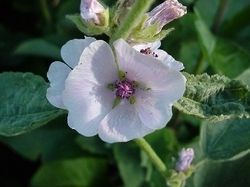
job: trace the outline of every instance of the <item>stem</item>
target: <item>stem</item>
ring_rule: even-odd
[[[220,0],[220,3],[218,9],[214,18],[213,27],[212,25],[212,30],[215,34],[216,33],[219,31],[219,28],[221,24],[223,18],[228,4],[228,0]]]
[[[46,22],[48,26],[51,22],[51,17],[47,3],[47,0],[39,0],[41,11],[45,21],[46,21]]]
[[[196,75],[200,73],[201,73],[202,67],[204,62],[205,62],[203,53],[201,52],[200,52],[196,63],[195,67],[193,71],[194,74]]]
[[[165,178],[167,177],[168,173],[167,168],[165,164],[163,162],[155,152],[145,139],[141,138],[140,139],[136,139],[134,140],[137,145],[144,151],[155,166],[158,170],[163,176]]]
[[[127,13],[123,21],[112,36],[110,40],[110,43],[112,43],[116,40],[120,38],[127,39],[133,28],[137,26],[137,25],[142,19],[144,14],[150,7],[154,0],[136,0],[130,11]]]

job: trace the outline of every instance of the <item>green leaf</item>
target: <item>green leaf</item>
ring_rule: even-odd
[[[246,155],[246,156],[239,159],[233,161],[219,162],[211,161],[207,160],[202,163],[198,168],[194,174],[193,181],[193,185],[189,186],[192,187],[224,187],[222,186],[229,187],[249,187],[250,185],[250,154]]]
[[[221,159],[229,159],[242,152],[250,151],[250,119],[232,119],[216,123],[208,123],[203,124],[201,132],[201,138],[200,143],[204,153],[206,157],[216,160]]]
[[[129,143],[123,144],[116,144],[114,147],[114,154],[118,167],[121,176],[125,187],[140,187],[142,184],[144,180],[144,173],[143,169],[140,165],[140,154],[139,149],[132,144],[133,142]]]
[[[224,76],[215,75],[211,76],[205,74],[194,76],[194,75],[185,74],[187,80],[186,87],[186,91],[183,98],[178,101],[174,106],[179,110],[187,114],[210,120],[217,121],[238,117],[243,117],[250,118],[250,103],[249,99],[250,94],[248,89],[246,85],[242,84],[242,82],[230,79]]]
[[[15,73],[9,72],[0,74],[0,82],[1,80],[0,88],[1,92],[0,99],[0,135],[8,136],[12,136],[21,134],[27,132],[45,124],[50,121],[61,115],[64,111],[58,109],[49,104],[45,96],[46,95],[47,83],[39,76],[35,75],[31,73]]]
[[[225,39],[219,38],[217,38],[211,34],[209,30],[205,24],[200,18],[198,14],[197,18],[198,17],[195,23],[196,29],[198,33],[199,40],[202,46],[203,52],[210,64],[215,70],[218,73],[223,74],[231,78],[234,78],[240,74],[246,69],[250,66],[250,55],[245,51],[241,48],[235,44]]]
[[[105,155],[109,154],[110,150],[108,149],[108,145],[105,144],[105,142],[101,141],[99,137],[95,136],[96,137],[90,137],[78,136],[76,140],[77,144],[84,150],[89,152],[90,153],[100,155]]]
[[[46,187],[50,186],[57,187],[67,186],[74,187],[82,187],[99,186],[103,183],[103,179],[106,175],[107,164],[105,160],[101,159],[93,158],[78,158],[80,159],[75,159],[59,161],[49,163],[41,166],[41,167],[35,174],[32,179],[31,184],[34,187]]]
[[[14,54],[21,55],[32,55],[46,57],[57,59],[60,59],[60,48],[57,46],[43,39],[34,39],[26,41],[25,41],[17,46],[16,50],[15,50]]]
[[[49,161],[57,159],[62,159],[75,157],[83,155],[83,151],[77,144],[75,141],[76,135],[75,131],[74,131],[67,126],[65,116],[56,119],[52,121],[47,125],[24,134],[18,136],[10,137],[0,137],[1,142],[5,143],[13,149],[18,153],[24,157],[31,160],[36,160],[40,158],[44,161]]]

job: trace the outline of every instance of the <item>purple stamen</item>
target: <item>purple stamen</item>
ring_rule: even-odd
[[[123,99],[126,98],[127,98],[127,99],[135,93],[135,86],[134,82],[127,79],[123,80],[121,80],[116,82],[115,84],[116,90],[116,96],[117,96]]]
[[[148,47],[149,48],[143,49],[142,50],[141,48],[140,53],[147,55],[152,55],[154,57],[158,57],[158,55],[154,52]]]

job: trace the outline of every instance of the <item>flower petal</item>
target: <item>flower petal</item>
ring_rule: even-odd
[[[112,50],[108,44],[105,41],[99,40],[90,44],[83,52],[80,58],[80,62],[79,63],[81,66],[81,71],[84,72],[86,79],[87,79],[96,83],[97,84],[99,84],[107,86],[107,84],[114,83],[117,79],[118,81],[118,70]]]
[[[165,65],[159,60],[140,53],[131,47],[123,40],[119,38],[114,44],[120,69],[125,72],[127,72],[126,76],[128,79],[136,81],[150,89],[155,91],[166,90],[170,91],[170,94],[174,93],[171,97],[174,101],[182,95],[185,89],[185,78],[180,72],[176,71]]]
[[[116,95],[108,89],[106,83],[112,83],[118,78],[116,65],[114,59],[113,54],[109,46],[106,42],[102,41],[95,41],[88,46],[81,55],[80,62],[71,72],[68,77],[66,81],[65,88],[63,95],[63,100],[65,105],[69,112],[68,117],[68,123],[70,127],[76,130],[81,134],[87,136],[92,136],[96,134],[101,121],[104,117],[112,108],[113,101]]]
[[[95,38],[89,37],[85,37],[85,39],[74,39],[69,41],[65,44],[62,46],[61,53],[62,58],[65,62],[66,63],[73,69],[78,63],[81,55],[84,49],[92,43],[92,42],[96,41]]]
[[[133,46],[133,48],[140,52],[141,48],[142,49],[150,48],[153,52],[154,51],[158,49],[160,47],[161,43],[158,39],[157,41],[151,43],[137,44]]]
[[[68,75],[71,70],[67,65],[61,62],[57,61],[51,64],[48,71],[47,76],[50,82],[50,86],[47,90],[47,92],[46,96],[50,103],[56,107],[64,109],[65,107],[62,100],[62,93],[64,89],[65,85],[65,81],[68,76]]]
[[[134,106],[124,102],[124,103],[121,104],[115,107],[111,112],[107,114],[103,120],[102,119],[101,124],[98,130],[98,133],[101,139],[106,142],[110,143],[119,142],[126,142],[133,139],[142,137],[149,133],[151,133],[153,130],[144,126],[140,120],[139,116],[138,115]]]
[[[68,117],[68,122],[69,126],[77,131],[81,134],[85,136],[92,136],[97,134],[97,130],[100,122],[104,117],[112,108],[112,103],[114,99],[114,95],[111,91],[106,88],[96,84],[88,80],[87,74],[80,68],[77,68],[82,65],[78,65],[70,74],[66,81],[65,89],[63,93],[63,100],[65,105],[69,112]]]
[[[172,105],[166,98],[169,96],[162,97],[157,94],[155,94],[151,91],[139,91],[139,94],[137,91],[136,97],[136,101],[135,105],[139,115],[140,119],[146,127],[153,129],[159,129],[164,127],[171,118],[172,116]]]
[[[166,65],[172,69],[177,70],[175,71],[180,71],[184,69],[184,67],[182,63],[178,61],[176,61],[173,57],[163,50],[156,50],[155,52],[158,56],[157,58],[160,60]]]

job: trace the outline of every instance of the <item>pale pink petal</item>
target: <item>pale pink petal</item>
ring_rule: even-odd
[[[88,21],[92,19],[94,20],[96,24],[99,24],[100,20],[99,21],[98,14],[99,14],[105,11],[104,7],[96,0],[81,0],[80,10],[81,14],[81,16],[84,20]]]
[[[92,136],[97,134],[97,130],[100,122],[108,112],[112,109],[112,105],[114,98],[114,94],[110,90],[105,87],[107,86],[101,86],[96,84],[90,80],[88,80],[88,75],[92,72],[86,73],[83,70],[82,65],[78,65],[69,75],[66,81],[65,89],[63,93],[63,100],[65,105],[69,112],[68,117],[68,123],[70,127],[76,130],[81,134],[85,136]],[[85,63],[90,63],[89,61]]]
[[[136,95],[136,104],[135,102],[136,109],[140,118],[140,119],[146,127],[153,129],[159,129],[164,127],[171,118],[172,116],[172,103],[169,103],[167,93],[163,94],[162,92],[161,95],[160,95],[151,91],[139,91]]]
[[[79,63],[81,66],[81,71],[84,72],[86,79],[95,83],[107,86],[107,84],[114,83],[117,79],[118,81],[118,70],[112,50],[109,45],[105,41],[99,40],[92,43],[86,48],[85,49],[80,58],[80,62]]]
[[[142,48],[143,49],[149,48],[153,51],[154,51],[158,49],[160,47],[161,43],[158,39],[157,41],[151,43],[137,44],[133,46],[133,48],[140,52]]]
[[[180,98],[180,94],[182,96],[185,89],[185,78],[180,72],[176,71],[165,65],[159,60],[155,58],[149,57],[140,53],[131,47],[123,40],[119,38],[114,44],[119,65],[119,67],[122,71],[127,72],[126,77],[132,81],[136,81],[138,82],[147,88],[149,88],[154,91],[167,90],[170,94],[170,100],[176,100],[176,98]]]
[[[184,68],[183,64],[180,62],[175,60],[173,57],[163,50],[156,50],[155,52],[158,56],[157,58],[160,60],[166,65],[172,69],[176,70],[177,71],[183,70]]]
[[[149,133],[153,131],[153,130],[144,126],[140,120],[140,119],[134,105],[131,105],[125,102],[115,107],[111,112],[107,114],[103,120],[102,119],[101,124],[98,130],[98,133],[101,139],[106,142],[110,143],[119,142],[126,142],[133,139],[142,137]]]
[[[61,55],[65,63],[69,65],[72,69],[78,64],[80,57],[84,49],[88,46],[93,42],[96,41],[95,38],[89,37],[85,37],[85,39],[74,39],[69,41],[65,44],[62,47],[61,51]]]
[[[64,109],[65,107],[62,100],[62,93],[64,89],[65,85],[65,81],[68,76],[68,75],[71,70],[67,65],[61,62],[57,61],[51,64],[48,71],[47,76],[49,80],[50,84],[50,86],[47,90],[47,92],[46,96],[49,102],[56,107]]]
[[[80,60],[80,64],[75,67],[71,72],[68,77],[66,81],[65,89],[63,95],[63,100],[65,105],[69,112],[68,119],[68,123],[70,127],[76,130],[83,135],[88,136],[92,136],[97,133],[97,129],[101,121],[107,113],[111,110],[115,94],[108,89],[107,86],[108,83],[112,83],[118,78],[117,73],[117,69],[112,52],[112,51],[107,43],[103,41],[95,41],[88,46],[83,52]]]

